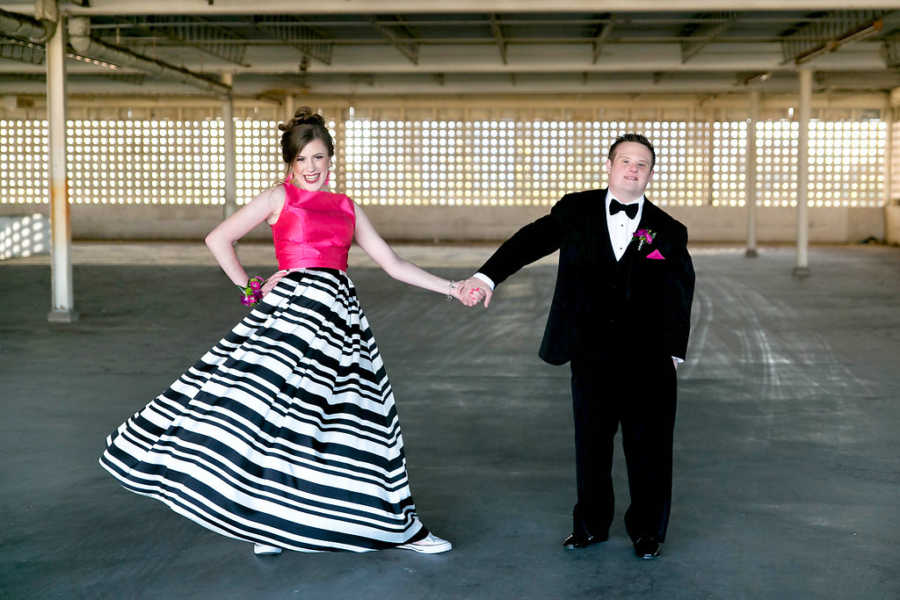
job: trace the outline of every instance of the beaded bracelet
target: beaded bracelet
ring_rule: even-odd
[[[453,294],[460,284],[460,282],[456,281],[450,281],[448,288],[448,291],[446,296],[448,301],[451,301],[455,299],[455,297]]]
[[[241,303],[245,306],[252,306],[261,301],[262,297],[262,287],[265,281],[265,279],[259,276],[254,276],[248,280],[247,286],[238,286],[241,294]]]

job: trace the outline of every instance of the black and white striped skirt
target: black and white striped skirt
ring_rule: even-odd
[[[228,537],[301,551],[365,551],[390,547],[424,537],[428,532],[417,517],[409,487],[401,432],[391,387],[366,318],[359,305],[352,282],[342,271],[308,268],[287,274],[267,296],[224,338],[164,392],[109,436],[99,463],[131,491],[156,498],[187,518]]]

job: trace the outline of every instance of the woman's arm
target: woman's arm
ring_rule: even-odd
[[[249,203],[222,222],[206,236],[205,243],[224,272],[235,285],[244,286],[248,283],[248,276],[237,257],[233,244],[262,222],[279,213],[285,198],[283,187],[277,186],[261,193]]]
[[[391,277],[405,283],[440,293],[452,295],[466,306],[471,306],[475,303],[462,296],[462,286],[443,278],[434,275],[405,260],[398,256],[376,231],[360,206],[355,204],[356,217],[355,234],[355,239],[358,245]]]

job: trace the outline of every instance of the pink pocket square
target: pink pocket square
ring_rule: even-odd
[[[656,250],[646,256],[646,258],[656,260],[665,260],[665,257],[660,253],[658,249]]]

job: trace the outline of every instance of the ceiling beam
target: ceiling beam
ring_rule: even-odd
[[[490,26],[492,34],[497,44],[501,59],[504,65],[508,65],[507,52],[507,42],[505,41],[502,29],[495,14],[491,13],[489,16]]]
[[[443,2],[423,2],[419,0],[344,0],[327,3],[299,3],[294,0],[258,0],[250,4],[244,0],[181,0],[174,7],[168,2],[148,2],[144,0],[91,0],[88,7],[74,1],[60,2],[60,10],[71,15],[105,15],[196,14],[219,15],[232,14],[251,15],[376,14],[395,13],[400,14],[517,13],[576,12],[595,12],[599,6],[597,0],[559,0],[550,7],[545,0],[447,0]],[[603,10],[625,12],[721,11],[734,10],[733,0],[671,0],[663,4],[656,0],[605,0],[602,4]],[[757,11],[815,10],[842,10],[848,6],[847,0],[751,0],[741,8]],[[0,3],[0,8],[31,14],[33,2],[20,1]],[[865,6],[874,9],[896,9],[896,0],[865,0]]]
[[[592,64],[596,64],[602,51],[603,45],[608,39],[614,27],[614,20],[610,17],[608,21],[599,27],[592,42]]]
[[[166,79],[170,79],[210,92],[221,94],[231,93],[231,86],[216,81],[202,74],[147,56],[143,56],[128,49],[108,44],[90,37],[90,20],[84,17],[68,19],[69,42],[81,60],[108,62],[117,67],[126,67]]]
[[[508,52],[509,65],[500,65],[495,46],[424,46],[420,48],[418,64],[413,64],[389,45],[365,47],[335,47],[332,65],[325,65],[310,60],[308,67],[309,74],[358,72],[385,73],[522,73],[551,74],[557,72],[573,72],[612,73],[618,71],[647,72],[659,71],[684,72],[729,72],[733,77],[736,72],[793,71],[793,65],[783,65],[780,44],[736,44],[714,43],[687,64],[681,63],[681,52],[679,44],[627,45],[608,45],[598,64],[591,64],[591,45],[573,45],[509,46]],[[224,63],[217,65],[189,60],[183,62],[183,67],[208,74],[223,72],[273,74],[297,73],[298,59],[282,47],[250,47],[246,59],[253,67],[234,67]],[[853,45],[852,51],[831,53],[816,60],[817,69],[848,72],[886,69],[883,44],[877,41],[864,41]],[[42,66],[0,61],[0,73],[41,71]],[[182,59],[178,49],[157,47],[155,57],[173,64]],[[102,71],[96,67],[71,64],[71,69]]]
[[[151,35],[161,34],[170,39],[230,63],[241,66],[250,66],[243,62],[247,47],[246,40],[231,30],[224,27],[210,24],[203,22],[203,17],[190,17],[176,16],[156,17],[152,16],[145,19],[131,17],[127,21]]]
[[[280,40],[289,44],[300,52],[305,57],[317,60],[326,65],[331,65],[334,43],[334,38],[314,28],[307,26],[293,16],[282,16],[278,17],[255,18],[255,28],[275,36]]]
[[[609,21],[611,17],[599,17],[591,18],[567,15],[560,17],[542,15],[530,18],[505,16],[497,20],[504,26],[568,26],[599,27]],[[716,24],[724,20],[711,18],[702,13],[684,16],[680,15],[648,13],[628,13],[627,22],[629,26],[671,26],[695,24],[700,25]],[[350,15],[339,18],[328,19],[326,14],[315,17],[311,15],[294,15],[291,22],[321,29],[337,29],[345,32],[349,29],[371,29],[371,19],[364,15]],[[452,15],[442,14],[429,17],[405,16],[402,23],[408,27],[479,27],[484,25],[484,17],[476,17],[457,18]],[[753,13],[744,15],[755,25],[793,25],[823,21],[822,17],[799,16],[795,13],[774,13],[762,15]],[[211,14],[208,22],[212,24],[251,27],[251,20],[233,20],[229,18],[234,15],[219,15],[226,18],[215,20]],[[270,15],[256,17],[256,23],[265,24],[279,23],[279,19]],[[125,29],[124,25],[106,23],[97,25],[96,29]],[[376,21],[384,25],[397,25],[397,20],[383,20],[376,17]]]
[[[598,40],[594,35],[581,37],[504,37],[508,54],[510,46],[568,45],[572,46],[593,44]],[[692,43],[698,41],[696,37],[691,36],[639,35],[629,35],[604,42],[604,47],[619,46],[636,46],[650,44],[665,45],[675,43]],[[492,37],[435,37],[421,38],[417,37],[410,41],[419,47],[428,46],[466,47],[477,46],[496,46],[496,40]],[[389,39],[382,39],[361,37],[354,38],[328,39],[327,44],[331,46],[354,47],[394,46]],[[148,35],[121,37],[121,43],[151,45],[155,48],[174,47],[183,47],[184,43]],[[780,44],[785,38],[775,35],[767,36],[733,36],[728,38],[727,44]],[[286,40],[268,38],[250,38],[240,41],[238,45],[262,47],[283,47]],[[233,43],[228,41],[221,41],[223,45]],[[716,39],[708,43],[717,43]]]
[[[401,38],[395,34],[391,27],[384,25],[382,21],[372,18],[371,21],[372,25],[386,37],[398,51],[400,51],[412,64],[417,65],[419,60],[418,55],[419,46],[410,38],[406,39]]]
[[[570,106],[584,101],[584,94],[605,93],[615,89],[618,94],[640,93],[690,93],[695,94],[746,93],[746,88],[735,86],[734,77],[724,74],[698,74],[689,76],[616,73],[585,79],[581,73],[555,74],[545,79],[526,74],[509,74],[505,76],[476,77],[459,74],[439,78],[431,76],[411,77],[360,73],[346,76],[310,76],[303,81],[282,76],[256,77],[243,81],[239,77],[234,80],[234,93],[244,98],[278,98],[273,90],[286,88],[309,94],[334,94],[351,97],[383,94],[392,96],[397,104],[405,102],[407,96],[415,94],[438,94],[472,98],[478,94],[575,94],[558,101],[557,106]],[[871,93],[883,102],[886,96],[882,89],[900,87],[900,74],[865,72],[863,76],[817,71],[816,88]],[[141,93],[140,79],[123,77],[117,81],[95,75],[73,75],[69,81],[72,93],[102,96],[115,93],[126,94]],[[46,87],[42,73],[26,76],[0,75],[0,94],[43,94]],[[767,81],[759,88],[766,93],[792,93],[796,91],[796,76],[781,72]],[[172,82],[148,79],[144,83],[145,93],[155,95],[176,94],[185,99],[185,88]],[[151,100],[130,96],[131,107]]]
[[[682,64],[686,63],[700,52],[711,43],[715,42],[718,38],[735,24],[739,15],[735,12],[728,13],[714,14],[710,18],[720,20],[717,24],[704,27],[704,26],[691,27],[691,31],[688,35],[692,37],[697,37],[696,41],[693,40],[681,42]],[[683,34],[687,32],[683,30]]]
[[[562,101],[571,109],[591,109],[599,107],[615,109],[657,109],[690,108],[708,94],[698,92],[660,96],[656,94],[636,95],[632,92],[611,93],[606,90],[600,92],[580,94],[576,96],[552,92],[528,97],[516,94],[487,95],[471,94],[465,97],[443,94],[440,100],[441,108],[469,109],[474,101],[483,106],[491,103],[492,108],[559,108]],[[221,100],[208,96],[193,96],[160,94],[152,97],[137,97],[125,91],[121,94],[72,93],[69,97],[69,106],[77,109],[94,108],[126,108],[151,109],[158,108],[207,109],[218,110]],[[879,109],[884,107],[885,94],[868,92],[839,92],[831,96],[813,96],[811,108],[818,109]],[[386,109],[435,109],[435,97],[430,94],[413,94],[399,98],[394,93],[369,94],[365,100],[366,107]],[[789,77],[784,79],[793,87],[786,93],[765,94],[761,110],[775,109],[779,111],[796,105],[797,97],[796,77]],[[280,109],[283,97],[283,93],[278,97],[234,97],[235,109]],[[747,110],[747,92],[739,91],[720,95],[711,103],[717,108]],[[315,106],[344,105],[349,107],[353,102],[343,94],[318,93],[304,100]],[[46,102],[40,89],[36,94],[27,93],[20,96],[22,103],[29,103],[39,111],[45,110]]]
[[[890,69],[900,69],[900,37],[896,38],[888,39],[883,42],[886,66]]]
[[[39,43],[43,43],[50,37],[56,22],[40,21],[32,17],[34,13],[33,2],[31,9],[27,11],[19,12],[8,11],[0,8],[0,34],[19,39]]]

